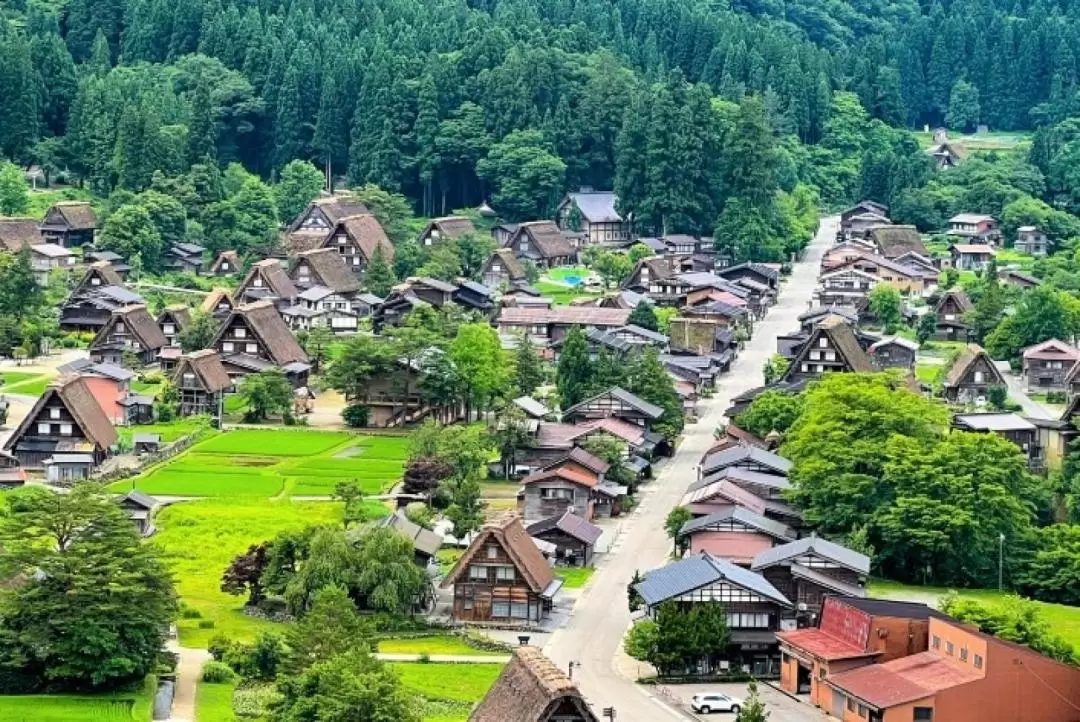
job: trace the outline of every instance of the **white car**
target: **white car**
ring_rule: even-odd
[[[708,692],[694,695],[691,700],[691,708],[695,713],[708,714],[716,712],[729,712],[737,715],[740,710],[742,701],[727,694],[716,692]]]

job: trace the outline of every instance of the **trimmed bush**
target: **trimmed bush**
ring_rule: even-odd
[[[228,683],[234,681],[237,677],[236,673],[226,664],[222,662],[210,660],[204,664],[202,670],[202,681],[209,683]]]

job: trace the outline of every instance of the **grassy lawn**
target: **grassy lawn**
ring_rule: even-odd
[[[588,567],[561,567],[554,570],[555,576],[563,580],[565,589],[575,589],[583,587],[596,569]]]
[[[447,655],[482,655],[489,654],[469,646],[461,638],[451,635],[433,635],[429,636],[401,639],[385,639],[378,642],[377,651],[384,653],[409,654]]]
[[[5,378],[5,383],[2,388],[2,392],[35,397],[41,396],[54,376],[47,374],[29,374],[21,372],[12,372],[1,375]],[[12,377],[9,381],[8,377]]]
[[[124,693],[120,692],[93,696],[51,695],[0,696],[0,722],[107,722],[136,720],[143,722],[150,720],[154,683],[149,679],[143,689]]]
[[[137,380],[133,380],[130,384],[131,390],[136,393],[151,396],[156,396],[163,386],[161,382],[150,383]]]
[[[130,426],[116,428],[120,439],[126,443],[131,441],[132,437],[136,434],[146,433],[159,434],[163,445],[189,435],[202,428],[209,427],[210,420],[208,416],[194,416],[172,422]]]
[[[481,482],[481,497],[488,499],[498,498],[500,499],[515,498],[522,485],[518,482],[500,481],[489,481]]]
[[[1080,649],[1080,607],[1075,607],[1039,602],[1035,602],[1046,620],[1051,625],[1053,632]],[[912,586],[884,580],[873,580],[870,585],[871,595],[886,598],[907,599],[928,597],[927,601],[932,603],[949,592],[949,588]],[[992,605],[1001,602],[1005,595],[993,589],[957,589],[957,593],[963,598],[968,598]]]
[[[915,369],[915,375],[918,380],[927,384],[933,384],[937,377],[941,365],[932,365],[916,364]]]
[[[533,286],[540,292],[542,296],[552,298],[557,305],[565,305],[570,303],[574,299],[583,297],[596,298],[598,295],[564,285],[547,281],[539,281]]]
[[[919,353],[928,356],[941,357],[943,358],[948,356],[950,352],[962,350],[967,345],[963,342],[957,341],[928,341],[920,347]]]
[[[341,504],[334,502],[297,502],[259,500],[234,497],[176,504],[163,509],[156,518],[160,531],[151,540],[165,552],[167,562],[175,575],[177,591],[184,602],[201,614],[201,619],[181,619],[178,624],[181,645],[189,647],[205,647],[209,639],[220,632],[237,639],[252,640],[258,631],[275,627],[274,623],[248,616],[242,613],[244,599],[220,592],[221,574],[235,556],[285,530],[302,528],[308,525],[338,523],[341,517]],[[370,503],[370,514],[374,519],[388,512],[385,506]],[[213,628],[201,628],[200,624],[212,623]]]
[[[493,684],[501,671],[503,664],[444,664],[422,663],[394,663],[390,665],[395,669],[406,687],[427,697],[446,699],[473,704],[481,700]]]
[[[448,573],[453,566],[465,551],[461,548],[445,547],[437,551],[436,556],[439,569],[441,573]]]
[[[208,683],[200,680],[196,689],[196,718],[202,722],[236,722],[237,718],[234,713],[232,703],[236,683]]]
[[[341,480],[356,480],[366,495],[385,493],[401,479],[407,453],[407,438],[390,436],[359,436],[350,434],[306,431],[260,431],[240,430],[214,436],[196,445],[190,450],[136,480],[134,487],[148,494],[219,497],[243,496],[269,498],[283,493],[299,496],[330,496]],[[114,483],[111,489],[118,492],[131,489],[131,480]],[[178,435],[185,433],[184,426],[168,430]],[[149,431],[152,427],[141,427],[137,430]]]

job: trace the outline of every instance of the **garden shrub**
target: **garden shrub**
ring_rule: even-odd
[[[260,718],[267,717],[273,704],[281,697],[274,685],[254,685],[242,687],[236,690],[233,697],[233,711],[236,716],[246,718]]]
[[[236,674],[231,667],[224,663],[212,660],[204,664],[202,670],[202,681],[209,683],[228,683],[236,680]]]

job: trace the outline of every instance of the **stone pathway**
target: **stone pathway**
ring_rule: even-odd
[[[176,684],[171,716],[166,722],[196,722],[196,692],[203,664],[212,658],[208,651],[201,649],[181,648],[176,640],[170,640],[168,647],[169,651],[177,653],[179,658],[176,674]],[[210,719],[203,722],[216,722]]]

